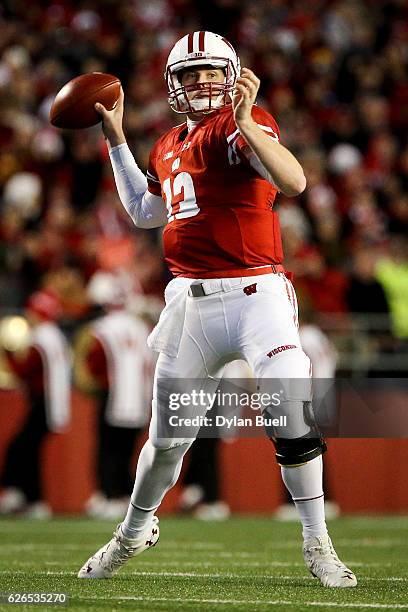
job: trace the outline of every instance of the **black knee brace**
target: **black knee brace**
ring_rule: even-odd
[[[321,437],[302,437],[300,438],[291,439],[285,438],[270,438],[274,445],[276,450],[276,459],[278,464],[282,466],[293,467],[304,464],[324,453],[327,449],[324,439]]]

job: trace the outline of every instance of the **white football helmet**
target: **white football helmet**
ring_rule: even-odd
[[[206,31],[198,31],[184,36],[174,46],[169,55],[164,76],[167,84],[168,92],[168,101],[172,109],[178,113],[192,113],[196,112],[207,113],[231,103],[232,99],[232,93],[236,80],[240,73],[240,61],[232,45],[221,35]],[[222,68],[226,74],[224,83],[206,82],[183,86],[178,77],[179,71],[192,67],[205,66],[208,65],[215,68]],[[196,99],[189,100],[187,93],[194,91],[199,91],[203,94],[209,94]]]

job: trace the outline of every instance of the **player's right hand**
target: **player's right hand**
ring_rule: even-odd
[[[105,136],[112,147],[126,142],[122,127],[124,108],[124,93],[122,87],[120,89],[120,94],[117,102],[115,106],[112,110],[108,110],[100,103],[95,103],[95,109],[102,117],[102,128]]]

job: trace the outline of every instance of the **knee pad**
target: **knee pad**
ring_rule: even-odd
[[[303,437],[292,439],[282,438],[271,438],[271,440],[275,446],[277,463],[282,466],[291,467],[302,465],[323,454],[327,449],[324,439],[321,437]]]
[[[262,378],[258,379],[258,389],[266,398],[271,397],[271,404],[263,406],[263,414],[267,436],[274,439],[281,438],[299,439],[310,435],[312,430],[309,407],[312,397],[312,380],[309,375],[310,360],[301,349],[296,348],[278,356],[270,365],[264,373]],[[272,421],[280,417],[286,417],[286,425],[277,427],[273,426]]]
[[[298,400],[286,401],[285,398],[274,406],[272,405],[266,407],[263,412],[264,426],[267,437],[271,439],[289,439],[294,440],[309,437],[319,437],[320,433],[317,428],[315,421],[311,420],[309,412],[309,402]]]

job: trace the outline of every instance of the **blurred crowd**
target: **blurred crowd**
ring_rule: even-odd
[[[287,268],[293,271],[304,312],[331,315],[368,312],[383,316],[381,325],[391,329],[394,341],[405,347],[408,336],[408,250],[406,236],[408,213],[408,8],[405,0],[317,0],[313,2],[278,0],[80,0],[40,1],[4,0],[0,15],[0,246],[0,313],[21,309],[35,290],[44,289],[58,295],[66,325],[74,327],[88,316],[90,306],[85,286],[97,270],[113,271],[130,281],[135,294],[160,296],[170,276],[162,261],[160,232],[136,229],[119,203],[100,126],[84,131],[61,131],[50,126],[47,115],[56,92],[70,79],[84,72],[105,71],[120,77],[126,96],[125,131],[137,162],[145,169],[151,145],[163,131],[181,120],[168,108],[163,72],[169,49],[181,35],[204,28],[224,35],[236,46],[242,65],[251,67],[262,81],[258,101],[276,117],[281,130],[282,142],[301,159],[309,184],[302,196],[291,200],[279,194],[276,205],[281,219]]]

